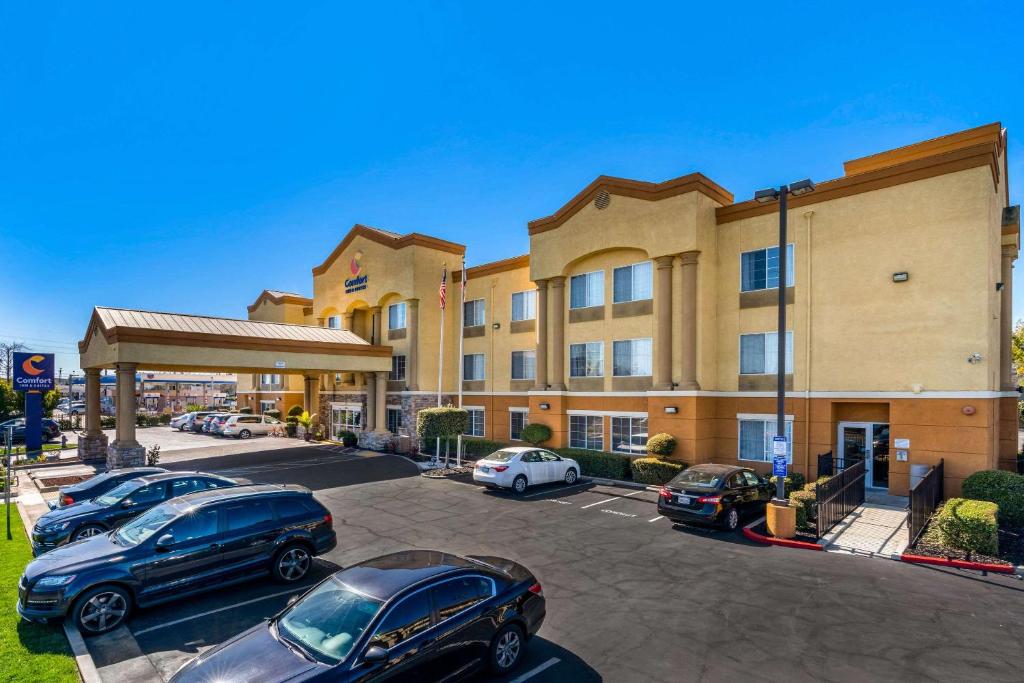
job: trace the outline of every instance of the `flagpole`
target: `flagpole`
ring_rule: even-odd
[[[464,357],[464,309],[467,281],[467,275],[464,254],[462,262],[460,289],[461,294],[460,299],[459,351],[458,357],[459,361],[458,384],[458,406],[461,410],[463,406]],[[457,441],[456,467],[461,467],[461,458],[463,442],[463,435],[459,433]]]
[[[441,407],[442,380],[443,374],[444,342],[444,323],[446,303],[446,263],[443,267],[441,290],[439,291],[440,303],[440,324],[439,347],[438,379],[437,392],[437,407]],[[434,461],[439,461],[440,455],[440,440],[439,435],[436,440]]]

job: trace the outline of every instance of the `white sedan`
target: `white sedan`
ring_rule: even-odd
[[[572,485],[579,479],[580,467],[575,460],[562,457],[548,450],[530,447],[511,447],[498,450],[475,463],[473,474],[474,481],[481,483],[489,487],[507,488],[520,495],[531,485],[555,482],[564,482]]]

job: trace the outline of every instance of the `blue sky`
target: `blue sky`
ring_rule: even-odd
[[[1015,43],[1023,12],[1019,3],[854,4],[588,3],[178,3],[4,4],[0,11],[0,245],[6,264],[0,298],[0,338],[29,341],[35,351],[57,351],[60,368],[78,367],[74,349],[94,304],[238,316],[264,287],[311,293],[311,271],[357,221],[401,232],[418,231],[465,243],[470,265],[527,252],[526,221],[548,215],[600,173],[657,181],[699,170],[744,199],[759,188],[808,176],[820,180],[841,176],[843,160],[997,120],[1010,130],[1011,202],[1020,203],[1024,164],[1016,143],[1024,131],[1021,51]],[[1015,317],[1024,317],[1024,277],[1016,278]]]

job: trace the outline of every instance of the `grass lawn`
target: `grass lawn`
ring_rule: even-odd
[[[79,679],[77,667],[60,624],[38,624],[21,621],[14,608],[17,601],[17,585],[24,567],[32,559],[30,545],[15,505],[11,505],[12,541],[6,540],[6,511],[0,503],[0,586],[0,682],[5,683],[36,681],[50,683],[77,683]]]
[[[42,451],[56,451],[61,450],[61,445],[58,441],[54,443],[44,443],[42,447]],[[14,446],[11,452],[15,455],[25,454],[25,446],[21,445],[22,446]],[[68,449],[77,448],[77,444],[69,442]]]

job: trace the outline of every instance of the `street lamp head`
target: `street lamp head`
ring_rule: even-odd
[[[815,190],[815,184],[809,179],[805,179],[791,184],[789,188],[790,193],[796,196],[807,194]]]
[[[755,192],[754,199],[759,203],[767,203],[778,199],[779,195],[779,190],[772,188],[761,190]]]

